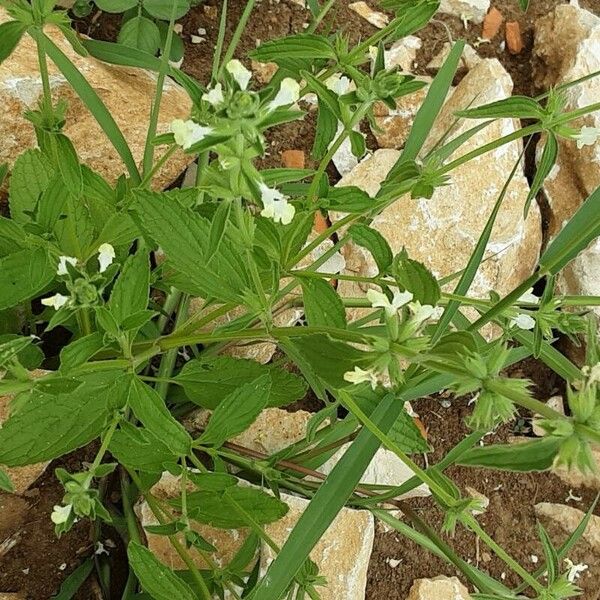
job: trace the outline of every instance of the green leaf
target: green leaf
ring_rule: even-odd
[[[540,258],[539,265],[542,273],[556,274],[583,250],[595,239],[600,235],[600,186],[592,193],[549,245]]]
[[[414,299],[421,303],[436,306],[441,296],[441,290],[438,282],[429,269],[419,262],[409,258],[406,252],[402,250],[395,258],[392,271],[395,278],[399,285],[413,294]]]
[[[42,32],[30,28],[29,33],[38,42],[43,35],[46,52],[49,57],[62,73],[94,117],[123,161],[134,184],[138,184],[141,180],[138,169],[126,140],[111,114],[104,103],[82,74],[54,42]]]
[[[191,518],[201,523],[205,523],[221,529],[231,529],[248,526],[248,522],[237,513],[230,509],[224,510],[225,505],[225,498],[230,498],[242,507],[246,513],[254,519],[256,523],[261,524],[271,523],[280,519],[288,512],[288,506],[280,500],[256,487],[239,486],[227,487],[223,492],[205,491],[194,492],[187,495],[188,512]],[[180,501],[174,501],[173,505],[180,506]]]
[[[45,249],[40,247],[16,252],[0,259],[0,271],[2,275],[2,286],[0,286],[0,310],[4,310],[31,298],[47,286],[55,278],[56,268]]]
[[[174,19],[177,20],[184,16],[190,10],[190,2],[187,0],[171,0],[170,2],[166,2],[163,0],[142,0],[143,8],[154,18],[165,20],[170,20],[173,9],[172,4],[175,3],[175,10]]]
[[[157,392],[136,377],[131,380],[129,395],[129,405],[135,415],[152,434],[163,441],[174,454],[183,456],[188,454],[191,450],[192,439],[184,428],[171,414],[166,407],[164,401]]]
[[[171,570],[162,563],[145,547],[135,541],[131,541],[128,546],[127,552],[130,566],[137,577],[143,589],[155,600],[196,600],[196,596],[188,585]]]
[[[53,173],[53,169],[47,157],[36,149],[24,151],[17,159],[12,169],[9,187],[9,201],[11,217],[18,223],[27,223],[31,221],[41,194],[46,188]]]
[[[430,449],[427,442],[413,419],[406,410],[402,410],[388,433],[389,438],[404,452],[408,454],[421,453],[428,452]]]
[[[459,117],[474,119],[520,118],[537,119],[544,117],[544,111],[538,102],[531,98],[524,96],[513,96],[481,106],[458,111],[455,114]]]
[[[18,408],[3,425],[0,431],[0,463],[9,466],[20,466],[54,459],[88,443],[98,436],[103,430],[111,410],[116,407],[125,400],[127,382],[118,371],[104,371],[81,376],[82,383],[76,390],[69,393],[54,395],[42,392],[39,388],[18,395],[13,402]]]
[[[358,245],[368,250],[372,255],[378,267],[380,273],[384,273],[391,266],[393,259],[393,254],[387,240],[376,230],[364,224],[356,223],[349,227],[349,232],[354,242]]]
[[[154,22],[147,18],[142,16],[134,16],[126,22],[121,28],[118,35],[118,42],[124,45],[139,49],[150,54],[156,54],[160,46],[160,33],[158,28]]]
[[[14,487],[10,478],[6,472],[0,469],[0,490],[11,493],[14,492]]]
[[[57,595],[52,596],[52,600],[72,600],[85,582],[94,568],[94,559],[90,557],[80,564],[63,582]]]
[[[269,407],[282,406],[293,402],[303,397],[306,391],[306,386],[303,380],[296,375],[273,365],[264,365],[250,359],[237,359],[225,356],[220,356],[212,358],[205,357],[189,361],[175,378],[175,383],[183,387],[188,398],[193,402],[209,409],[214,409],[228,396],[241,386],[254,381],[263,375],[268,374],[272,382],[267,403]]]
[[[328,483],[320,487],[294,527],[276,558],[269,567],[267,572],[250,595],[248,600],[279,600],[308,557],[310,553],[346,502],[359,482],[362,475],[370,463],[380,444],[379,440],[364,427],[326,479]],[[392,394],[388,394],[380,403],[371,416],[372,421],[384,432],[388,431],[402,409],[402,403]]]
[[[519,5],[522,10],[525,11],[528,9],[529,5],[529,0],[517,0],[519,1]]]
[[[113,13],[122,13],[138,6],[138,0],[94,0],[99,9],[106,12]]]
[[[27,28],[27,26],[18,21],[8,21],[0,25],[0,64],[10,56],[16,47]]]
[[[324,156],[336,135],[338,126],[338,120],[335,114],[327,106],[324,102],[319,102],[317,121],[315,136],[311,153],[314,159],[319,160]]]
[[[306,81],[308,85],[317,96],[319,100],[319,105],[324,104],[331,113],[335,116],[337,120],[342,120],[342,116],[338,96],[319,80],[313,76],[307,71],[301,71],[301,75]]]
[[[68,190],[77,197],[80,195],[83,189],[83,179],[81,166],[78,159],[76,151],[71,141],[64,134],[55,134],[54,137],[56,145],[58,170]]]
[[[373,208],[376,202],[366,192],[355,186],[344,186],[340,187],[330,188],[326,198],[321,200],[329,210],[347,213],[363,213]]]
[[[250,53],[250,57],[262,62],[273,62],[278,63],[290,59],[332,59],[336,56],[335,51],[331,43],[323,36],[312,34],[297,34],[282,38],[265,42],[256,49]]]
[[[301,278],[305,314],[309,325],[313,327],[323,326],[327,326],[345,329],[347,325],[345,310],[342,300],[329,282],[323,279],[305,278]]]
[[[33,370],[39,367],[44,359],[44,355],[39,346],[33,344],[34,338],[30,337],[24,337],[14,334],[0,334],[0,367],[3,367],[11,359],[16,357],[21,365],[28,370]]]
[[[150,273],[150,268],[147,251],[141,246],[135,254],[128,257],[113,287],[108,304],[109,309],[118,324],[122,324],[125,319],[138,312],[146,309],[148,301]]]
[[[540,159],[538,162],[534,178],[525,204],[524,211],[525,218],[527,216],[531,203],[541,189],[544,182],[550,173],[556,162],[558,154],[558,142],[554,133],[549,132],[546,139]]]
[[[552,465],[560,445],[560,439],[552,437],[546,437],[535,441],[505,445],[495,445],[480,447],[475,447],[465,453],[459,458],[458,463],[462,465],[483,467],[521,472],[542,471],[549,469]]]
[[[271,383],[270,377],[266,374],[253,381],[241,386],[221,401],[216,408],[210,418],[205,430],[198,440],[202,444],[207,445],[220,446],[226,441],[245,431],[256,419],[265,407],[269,398]]]
[[[211,222],[209,234],[209,240],[207,252],[207,261],[209,261],[218,250],[225,233],[225,228],[229,219],[232,203],[230,200],[222,200],[219,204],[217,209],[214,214]]]

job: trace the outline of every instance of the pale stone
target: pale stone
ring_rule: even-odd
[[[475,23],[482,23],[490,7],[490,0],[441,0],[439,12],[452,15],[462,19],[466,19]]]
[[[251,59],[251,66],[252,70],[255,75],[258,82],[264,85],[268,84],[271,80],[275,74],[278,68],[278,64],[271,62],[265,63]]]
[[[21,494],[27,490],[44,472],[50,461],[17,467],[3,467],[0,463],[0,468],[7,473],[14,487],[14,493]],[[0,396],[0,425],[9,418],[11,409],[10,404],[14,396],[12,395]],[[39,369],[35,369],[32,373],[33,378],[41,377],[49,372]]]
[[[560,396],[553,396],[546,401],[547,406],[559,412],[564,415],[565,414],[563,398]],[[535,415],[532,426],[532,430],[535,435],[541,437],[547,434],[542,427],[538,424],[537,420],[541,418],[539,415]]]
[[[563,465],[558,467],[553,467],[552,472],[573,489],[590,488],[596,491],[600,491],[600,474],[592,472],[583,474],[575,468],[573,469],[569,469]],[[600,467],[600,448],[592,446],[591,451],[592,455],[597,465]]]
[[[348,8],[360,16],[379,29],[383,29],[389,22],[389,17],[383,13],[373,10],[365,1],[359,1],[348,5]]]
[[[400,486],[414,475],[413,471],[401,461],[399,457],[394,453],[381,447],[376,453],[360,480],[360,484],[369,484],[387,486]],[[333,469],[351,444],[348,443],[343,446],[319,468],[319,472],[328,475]],[[400,497],[402,498],[425,497],[432,495],[429,488],[426,484],[422,484]]]
[[[544,523],[549,522],[568,534],[572,533],[580,524],[586,513],[576,508],[567,505],[544,502],[535,505],[535,515]],[[592,515],[587,527],[584,532],[581,539],[591,545],[596,552],[600,552],[600,516]]]
[[[440,576],[432,579],[419,579],[414,581],[406,600],[470,600],[471,597],[463,584],[455,577],[450,577]]]
[[[82,57],[73,51],[57,28],[48,26],[45,31],[82,73],[104,102],[129,143],[135,161],[139,164],[142,159],[151,106],[154,96],[156,84],[156,75],[141,69],[109,65],[90,57]],[[25,149],[35,147],[36,141],[33,125],[22,116],[25,111],[36,108],[42,92],[36,45],[28,35],[24,35],[14,52],[0,66],[0,103],[4,110],[0,122],[0,138],[4,141],[0,147],[0,163],[12,163]],[[50,84],[54,101],[67,100],[68,107],[64,132],[72,141],[82,162],[98,172],[112,183],[126,170],[122,161],[94,118],[58,69],[49,61]],[[188,117],[192,106],[191,101],[183,89],[167,78],[158,123],[158,134],[167,132],[172,119]],[[180,151],[175,154],[158,173],[154,181],[155,188],[162,188],[172,182],[193,158]],[[158,146],[155,151],[155,161],[166,152],[166,146]],[[4,9],[0,9],[0,23],[8,21],[9,17]]]
[[[26,596],[24,594],[20,593],[8,593],[0,592],[0,600],[26,600]]]
[[[415,36],[410,35],[395,42],[389,49],[384,51],[384,65],[386,69],[391,69],[398,66],[402,71],[411,71],[416,58],[416,53],[422,46],[422,40]]]
[[[460,65],[467,70],[474,68],[482,59],[473,47],[468,44],[465,44],[460,61]],[[437,72],[442,67],[449,55],[453,45],[449,42],[445,42],[441,51],[428,63],[426,67],[429,72]]]
[[[558,5],[554,11],[536,22],[534,57],[536,83],[540,88],[549,89],[580,78],[600,70],[600,18],[588,11],[573,5]],[[600,184],[600,142],[578,149],[575,141],[560,138],[557,163],[546,180],[544,187],[550,209],[549,235],[552,239],[574,214],[584,201]],[[562,271],[557,281],[559,291],[566,294],[600,295],[600,241],[597,239]],[[600,78],[594,77],[586,81],[565,90],[566,111],[575,110],[596,102],[600,96]],[[583,126],[600,128],[600,110],[569,122],[569,126],[577,130]],[[595,311],[600,315],[600,308]]]
[[[306,436],[308,423],[313,414],[306,411],[289,412],[275,407],[264,409],[255,421],[242,433],[231,440],[232,442],[249,449],[269,455],[276,453],[293,444],[303,440]],[[184,424],[190,431],[199,431],[206,427],[211,414],[209,410],[201,409],[194,412],[185,420]]]
[[[368,565],[374,537],[374,519],[370,512],[343,508],[309,555],[319,568],[319,574],[327,578],[328,586],[318,588],[321,600],[337,600],[344,598],[355,600],[364,600]],[[220,567],[229,563],[247,537],[249,529],[229,530],[220,530],[209,526],[193,523],[193,528],[218,549],[211,557]],[[288,513],[280,520],[265,526],[265,532],[278,546],[282,546],[310,502],[305,499],[284,494],[280,497],[289,507]],[[174,569],[184,569],[185,565],[173,549],[167,537],[147,533],[148,547],[163,563]],[[157,498],[164,500],[178,496],[180,492],[180,479],[164,473],[162,478],[151,490]],[[157,523],[147,503],[143,502],[135,508],[143,526]],[[260,551],[261,571],[263,575],[274,556],[272,550],[263,542]],[[206,569],[206,563],[195,553],[194,560],[198,567]]]
[[[519,159],[522,148],[521,142],[512,142],[462,165],[451,172],[448,185],[437,188],[431,199],[402,197],[384,209],[370,224],[387,239],[395,255],[405,247],[410,257],[422,262],[439,278],[461,271],[467,263],[498,197],[512,169]],[[523,209],[529,189],[523,170],[519,167],[508,188],[482,262],[469,292],[471,296],[487,298],[492,290],[504,296],[532,273],[538,260],[542,237],[540,213],[536,203],[532,204],[527,220],[523,219]],[[425,145],[425,153],[451,128],[449,140],[478,124],[477,120],[460,121],[456,124],[455,112],[470,106],[477,106],[509,97],[512,90],[512,82],[508,74],[496,59],[488,59],[480,62],[467,74],[444,105]],[[339,186],[356,185],[373,197],[400,154],[397,150],[383,149],[361,163],[339,182]],[[472,137],[451,156],[452,160],[503,136],[514,132],[518,125],[511,119],[498,119]],[[378,269],[370,254],[351,242],[343,250],[349,274],[373,277],[377,275]],[[366,289],[365,285],[341,280],[337,289],[343,297],[363,296]],[[347,312],[352,319],[362,316],[365,309],[352,309]],[[331,214],[333,220],[339,218],[339,214]]]
[[[403,147],[411,130],[414,119],[424,100],[428,90],[427,86],[415,92],[396,99],[396,109],[392,110],[382,102],[376,102],[373,108],[374,118],[376,127],[371,128],[380,148],[388,148],[399,149]]]

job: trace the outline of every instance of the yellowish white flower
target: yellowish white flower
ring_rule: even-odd
[[[73,266],[76,266],[78,261],[77,258],[69,256],[60,256],[58,265],[57,270],[57,275],[64,275],[68,274],[67,263]]]
[[[217,83],[214,87],[208,90],[208,92],[202,95],[202,99],[207,102],[214,106],[218,106],[220,104],[224,102],[224,97],[221,83]]]
[[[108,243],[104,243],[99,246],[98,251],[99,272],[101,273],[104,272],[113,261],[116,255],[114,249],[112,245]]]
[[[57,311],[69,302],[70,298],[59,293],[41,300],[41,304],[45,306],[53,307]]]
[[[209,127],[200,126],[200,125],[191,120],[174,119],[171,123],[171,132],[174,134],[175,142],[185,150],[189,148],[196,143],[200,141],[214,131]]]
[[[280,84],[280,88],[274,99],[268,105],[269,110],[273,110],[279,107],[293,104],[298,101],[300,93],[300,85],[293,78],[284,78]]]
[[[369,382],[372,388],[372,389],[376,389],[378,382],[376,374],[371,370],[364,370],[357,366],[355,366],[353,371],[348,371],[344,373],[343,377],[345,381],[355,384],[359,384],[365,382]]]
[[[65,523],[69,518],[73,507],[72,504],[70,504],[63,506],[59,505],[55,505],[51,514],[51,521],[58,525]]]
[[[337,73],[330,76],[325,82],[326,87],[335,93],[339,96],[346,94],[350,91],[351,81],[348,77],[344,76],[339,73]]]
[[[534,318],[529,315],[521,313],[511,319],[510,324],[511,326],[515,326],[521,329],[526,330],[530,330],[534,328],[536,323]]]
[[[366,295],[373,308],[383,308],[389,318],[393,316],[398,312],[398,310],[413,300],[413,293],[407,291],[401,292],[395,289],[391,302],[385,293],[373,289],[369,289]]]
[[[237,59],[233,59],[226,64],[226,69],[232,76],[242,90],[246,90],[249,82],[253,74]]]
[[[575,565],[569,558],[565,558],[564,561],[567,567],[567,579],[570,583],[574,583],[581,575],[585,571],[589,568],[587,564],[580,563]]]
[[[587,126],[583,126],[578,134],[573,136],[577,141],[577,148],[581,149],[585,146],[589,146],[593,145],[597,142],[600,137],[600,128],[593,127]]]
[[[435,308],[431,305],[426,304],[422,306],[419,301],[415,301],[408,304],[408,306],[413,316],[412,316],[411,320],[414,324],[419,326],[428,320],[433,316],[435,312]]]
[[[293,205],[289,204],[286,197],[278,190],[274,188],[270,188],[265,184],[262,181],[259,186],[263,208],[260,214],[265,217],[273,220],[277,223],[279,222],[285,225],[291,223],[295,214],[295,209]]]
[[[533,293],[533,288],[529,288],[519,299],[519,302],[525,302],[529,303],[538,304],[540,299],[539,298],[539,297],[534,294]]]

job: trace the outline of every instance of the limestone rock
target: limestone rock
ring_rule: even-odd
[[[456,272],[465,267],[505,182],[521,153],[521,143],[513,142],[466,163],[451,172],[449,184],[438,188],[430,200],[401,197],[374,218],[371,225],[387,239],[395,254],[405,247],[411,258],[421,261],[439,278]],[[505,295],[532,273],[537,261],[541,244],[541,221],[538,207],[534,202],[527,219],[523,220],[523,208],[528,192],[528,184],[522,170],[518,169],[509,186],[482,263],[469,292],[472,296],[487,297],[491,290]],[[455,127],[455,112],[468,106],[477,106],[510,96],[512,89],[511,78],[496,59],[488,59],[480,62],[467,74],[444,105],[426,143],[425,153],[451,128],[450,139],[475,126],[479,121],[460,121]],[[383,149],[361,163],[348,175],[342,178],[338,185],[356,185],[373,197],[400,154],[397,150]],[[515,130],[516,124],[512,119],[499,119],[473,136],[451,156],[451,160]],[[347,273],[374,277],[377,273],[376,264],[368,253],[354,244],[347,244],[344,249]],[[342,296],[360,296],[365,293],[365,286],[341,280],[338,290]],[[348,311],[352,319],[362,314],[361,309]],[[340,216],[332,214],[332,220]]]
[[[319,568],[319,573],[328,579],[327,587],[319,588],[320,597],[324,600],[338,600],[342,598],[364,600],[367,570],[374,537],[374,520],[369,512],[343,508],[310,555]],[[219,549],[212,556],[218,565],[224,566],[231,560],[248,535],[248,529],[230,530],[221,530],[208,526],[194,523],[193,527],[208,541]],[[282,519],[265,527],[266,533],[281,547],[309,503],[306,499],[282,494],[281,498],[289,507],[289,511]],[[149,548],[163,562],[175,570],[186,567],[172,548],[167,537],[147,534]],[[164,473],[162,478],[151,490],[158,499],[168,499],[177,496],[180,490],[180,479]],[[148,505],[144,502],[135,508],[143,526],[157,523]],[[264,543],[260,550],[262,574],[274,558],[269,547]],[[197,553],[194,557],[198,568],[207,567]]]
[[[377,141],[380,148],[388,148],[399,149],[403,147],[411,130],[414,119],[426,96],[428,89],[429,88],[425,87],[413,93],[396,99],[396,109],[391,110],[382,102],[377,102],[374,106],[374,118],[376,127],[372,127],[372,131]]]
[[[580,78],[600,70],[600,18],[588,11],[573,5],[558,5],[555,10],[536,23],[534,52],[536,83],[542,88],[548,89]],[[560,139],[557,163],[547,179],[544,188],[551,211],[549,227],[549,236],[553,238],[573,215],[583,202],[600,184],[600,142],[578,148],[575,140]],[[564,269],[557,281],[561,293],[572,294],[595,295],[600,294],[600,239],[596,240]],[[600,94],[600,79],[595,77],[565,90],[566,105],[564,110],[574,110],[596,102]],[[600,127],[600,110],[570,122],[569,126],[575,129],[586,127]]]
[[[327,586],[317,588],[321,600],[338,600],[343,599],[364,600],[368,565],[374,539],[374,521],[370,512],[343,508],[310,554],[310,558],[317,564],[320,575],[326,577]],[[266,531],[279,546],[283,545],[289,534],[308,505],[308,501],[302,498],[282,494],[282,500],[286,502],[290,509],[287,515],[278,521],[267,526]],[[263,542],[261,550],[261,574],[264,575],[268,566],[275,558],[273,550]]]
[[[312,414],[306,411],[288,412],[278,408],[265,408],[253,424],[241,434],[230,441],[250,449],[267,454],[273,454],[305,438],[307,426]],[[207,410],[201,409],[192,413],[186,420],[184,424],[190,431],[198,431],[206,426],[211,413]]]
[[[589,473],[583,474],[576,469],[568,469],[563,466],[558,467],[553,467],[552,472],[560,478],[561,480],[574,489],[589,488],[600,492],[600,475],[596,473]],[[597,465],[600,466],[600,448],[596,447],[592,447],[591,451],[594,459]]]
[[[573,532],[579,525],[581,521],[586,515],[583,511],[567,505],[543,502],[535,505],[535,513],[537,517],[545,523],[549,523],[559,527],[564,533],[569,534]],[[586,529],[583,534],[581,539],[589,544],[598,552],[600,552],[600,516],[592,515]]]
[[[376,27],[382,29],[389,23],[389,17],[383,13],[373,10],[365,1],[359,1],[348,5],[349,10],[350,9]]]
[[[419,579],[414,581],[408,596],[406,600],[470,600],[470,595],[464,585],[455,577],[450,577],[441,576],[431,579]]]
[[[490,0],[442,0],[440,5],[439,12],[452,15],[462,19],[467,19],[476,23],[482,23],[490,7]]]
[[[50,462],[43,462],[30,465],[9,468],[0,466],[8,475],[14,487],[14,493],[21,494],[27,490],[38,478],[45,470]],[[14,396],[12,395],[0,396],[0,425],[10,417],[10,403]],[[32,372],[34,377],[41,377],[48,372],[39,369]]]
[[[410,35],[397,41],[391,46],[389,50],[384,51],[384,64],[386,69],[390,69],[394,67],[398,67],[403,71],[412,71],[416,56],[417,51],[422,47],[422,40],[415,36]]]
[[[465,44],[459,65],[459,68],[462,67],[467,70],[474,68],[482,59],[474,48],[468,44]],[[426,69],[431,72],[435,73],[442,67],[448,56],[452,48],[452,44],[450,42],[446,42],[443,46],[441,51],[427,64]]]
[[[141,163],[150,109],[156,84],[155,75],[140,69],[109,65],[90,57],[82,57],[74,52],[57,28],[48,27],[45,31],[82,73],[104,102],[127,140],[137,163]],[[4,107],[0,124],[0,138],[4,141],[0,147],[0,163],[12,163],[23,150],[37,145],[32,124],[23,117],[24,111],[35,108],[42,92],[36,46],[31,38],[25,35],[11,56],[0,65],[0,104]],[[123,163],[92,115],[57,68],[49,61],[50,83],[54,101],[62,99],[68,103],[64,132],[72,141],[81,160],[113,183],[125,170]],[[188,118],[192,103],[185,91],[167,79],[158,124],[158,133],[167,132],[171,121],[176,118]],[[193,158],[179,151],[160,171],[155,180],[155,188],[162,188],[173,181]],[[0,9],[0,23],[10,20],[4,9]],[[165,151],[165,146],[156,148],[155,159],[159,158]]]
[[[380,448],[376,453],[361,479],[361,484],[369,484],[389,486],[398,486],[402,484],[412,477],[414,473],[400,460],[396,454],[386,449]],[[349,443],[344,445],[329,459],[318,469],[322,473],[328,475],[349,447]],[[430,496],[431,492],[426,484],[422,484],[414,489],[402,496],[402,498],[425,497]]]

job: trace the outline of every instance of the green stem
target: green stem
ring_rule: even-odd
[[[224,41],[226,30],[228,6],[228,0],[223,0],[220,18],[219,30],[213,58],[211,80],[214,85],[217,81],[219,76],[219,67]]]
[[[42,107],[46,118],[49,120],[53,113],[52,101],[48,67],[45,46],[45,39],[41,27],[39,32],[43,34],[36,37],[37,53],[43,92],[42,103]]]
[[[250,16],[257,0],[247,0],[244,10],[239,20],[222,62],[219,68],[217,79],[220,79],[224,68],[233,57]]]
[[[173,31],[176,13],[178,4],[176,0],[171,0],[172,4],[168,29],[157,78],[157,84],[155,96],[151,111],[143,158],[143,167],[142,171],[145,180],[147,174],[151,172],[154,154],[154,146],[153,142],[156,135],[160,109],[166,76],[169,68],[169,60],[173,37]]]
[[[336,0],[328,0],[321,8],[318,15],[314,18],[309,28],[305,31],[308,33],[314,33],[316,29],[334,5]]]
[[[156,174],[162,167],[173,155],[180,147],[174,144],[170,146],[167,150],[144,176],[140,184],[140,188],[146,188],[151,182],[153,178]],[[150,159],[152,162],[153,156],[153,149],[152,151],[152,155]],[[154,144],[150,144],[152,148],[154,148]]]

